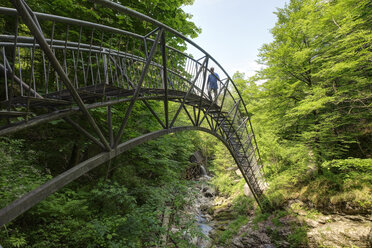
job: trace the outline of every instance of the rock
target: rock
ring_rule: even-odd
[[[216,220],[221,221],[225,220],[229,220],[233,219],[232,212],[232,210],[228,208],[219,208],[215,210],[213,214],[213,218]]]
[[[253,197],[253,195],[250,189],[249,188],[249,187],[246,183],[244,186],[244,195],[248,196]]]
[[[264,243],[263,248],[275,248],[275,246],[271,244],[265,244]],[[283,246],[278,246],[281,247]]]
[[[238,248],[242,248],[246,247],[244,245],[239,238],[240,237],[236,237],[232,240],[231,244],[232,243],[233,246],[234,244],[234,247]]]
[[[202,190],[205,197],[210,197],[208,198],[213,197],[216,195],[216,190],[214,188],[210,187],[204,187],[203,190]]]
[[[344,217],[347,219],[353,221],[357,221],[361,222],[365,220],[364,219],[362,216],[356,215],[348,215]]]
[[[208,248],[212,246],[212,244],[211,240],[207,239],[205,239],[199,238],[197,243],[197,247],[206,248]]]
[[[252,221],[249,221],[247,225],[243,226],[239,231],[239,234],[233,239],[232,243],[234,247],[261,248],[275,248],[266,232],[266,224],[264,224],[256,230],[254,230]],[[277,247],[281,247],[283,246],[279,246]]]
[[[227,229],[227,225],[219,225],[218,227],[217,225],[217,230],[224,231]]]
[[[210,222],[213,218],[211,215],[207,214],[205,214],[205,218],[207,222]]]
[[[307,178],[308,177],[313,177],[317,175],[318,173],[318,167],[314,164],[309,164],[306,173]]]
[[[318,226],[319,226],[320,223],[317,221],[310,219],[306,219],[306,224],[311,227],[314,228]]]
[[[276,242],[277,247],[292,247],[289,245],[291,244],[286,241],[283,240],[281,241]],[[264,245],[270,247],[274,247],[274,248],[276,247],[271,244],[267,244],[269,245]]]
[[[235,169],[235,173],[239,176],[242,177],[242,174],[240,170],[238,169],[236,171]]]
[[[250,235],[260,244],[269,244],[271,243],[270,239],[266,233],[257,231],[253,231]]]
[[[222,197],[216,196],[214,200],[214,204],[212,205],[216,206],[219,206],[224,205],[227,200],[227,199]]]
[[[207,212],[210,207],[208,204],[203,204],[201,205],[200,206],[200,210],[203,212]]]
[[[318,223],[321,224],[325,224],[329,222],[332,222],[332,218],[329,216],[322,216],[324,215],[320,216],[317,218]]]
[[[309,242],[309,247],[317,247],[321,246],[334,247],[367,247],[371,244],[369,244],[370,235],[372,227],[372,223],[366,220],[362,220],[354,221],[344,217],[339,218],[332,218],[337,221],[329,222],[322,224],[318,223],[318,225],[313,227],[307,234]]]
[[[192,237],[192,239],[190,241],[191,244],[197,245],[198,241],[198,237]]]
[[[212,216],[214,213],[214,208],[213,207],[209,207],[207,211],[208,214]]]

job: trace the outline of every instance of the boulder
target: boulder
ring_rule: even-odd
[[[204,190],[202,190],[205,197],[209,197],[210,198],[215,196],[216,194],[216,190],[212,187],[207,186],[202,189]]]
[[[321,246],[334,247],[371,247],[369,243],[369,239],[371,238],[372,222],[365,220],[360,220],[354,221],[344,217],[342,217],[338,220],[333,222],[328,222],[324,224],[318,223],[316,226],[314,222],[311,222],[312,225],[310,225],[312,228],[307,234],[309,242],[309,247],[317,247]],[[310,220],[304,220],[309,226]]]
[[[246,183],[244,186],[244,195],[251,197],[253,197],[253,195],[250,189],[249,188],[248,184]]]
[[[242,174],[240,170],[238,169],[236,171],[235,169],[235,173],[239,176],[242,177]]]

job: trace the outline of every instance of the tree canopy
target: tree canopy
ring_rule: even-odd
[[[260,60],[267,67],[261,71],[258,79],[266,82],[260,86],[258,101],[251,109],[253,113],[257,112],[257,108],[264,109],[265,115],[259,116],[274,133],[284,140],[291,141],[297,141],[308,147],[316,161],[320,162],[331,159],[353,157],[366,157],[371,154],[372,86],[371,80],[372,72],[372,33],[371,26],[372,6],[370,1],[355,1],[351,0],[333,1],[307,0],[292,0],[285,8],[277,10],[278,21],[272,31],[274,41],[262,47],[259,54]]]
[[[252,118],[252,123],[258,137],[259,146],[265,166],[266,174],[271,182],[271,187],[267,195],[272,195],[271,199],[278,201],[292,197],[289,189],[301,194],[311,191],[314,197],[305,199],[316,203],[315,197],[325,204],[329,204],[331,198],[338,194],[338,200],[344,204],[348,201],[358,204],[358,198],[368,208],[372,202],[366,196],[371,193],[372,173],[372,88],[372,24],[372,3],[368,0],[335,0],[331,1],[315,0],[291,0],[285,7],[276,11],[277,23],[271,30],[274,40],[260,48],[259,58],[264,67],[256,76],[246,79],[244,74],[236,73],[233,77],[241,90]],[[332,169],[335,164],[341,168],[347,168],[343,172]],[[314,173],[320,176],[314,181]],[[361,191],[352,194],[352,189]],[[350,195],[346,200],[345,195]]]

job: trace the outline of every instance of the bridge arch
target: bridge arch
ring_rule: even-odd
[[[105,25],[53,15],[33,12],[23,0],[12,0],[16,9],[0,7],[0,16],[16,18],[14,34],[0,34],[0,78],[3,90],[0,129],[1,136],[57,119],[63,119],[81,132],[94,143],[101,148],[102,152],[59,175],[0,210],[0,226],[9,222],[51,194],[90,170],[131,148],[146,141],[174,132],[197,130],[206,132],[218,138],[229,150],[258,203],[263,193],[265,186],[259,152],[248,113],[244,102],[232,79],[214,58],[192,41],[175,30],[149,17],[112,2],[104,0],[93,0],[120,13],[154,24],[154,29],[146,35],[137,34]],[[122,137],[132,112],[133,107],[136,102],[143,102],[162,128],[130,140],[123,141]],[[196,48],[203,56],[198,59],[167,45],[167,37],[177,37]],[[217,96],[213,98],[208,94],[206,83],[210,64],[222,72]],[[127,108],[119,130],[113,130],[111,106],[127,101]],[[88,110],[106,107],[108,133],[104,133]],[[69,117],[77,114],[82,115],[94,129],[94,133],[90,133]],[[161,101],[164,105],[163,111],[159,114],[150,106],[149,101]],[[190,125],[185,127],[178,122],[181,111],[187,115]],[[20,30],[19,15],[30,31]],[[66,33],[62,35],[54,32],[56,26],[65,28]],[[83,34],[88,34],[90,41],[82,41]],[[174,108],[171,112],[170,105]],[[32,76],[26,77],[26,73]]]

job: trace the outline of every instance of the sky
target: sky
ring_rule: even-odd
[[[273,12],[278,8],[283,8],[287,0],[195,0],[194,5],[182,7],[184,11],[193,15],[191,20],[200,28],[202,29],[202,33],[196,38],[193,41],[215,58],[227,72],[231,77],[237,71],[245,73],[246,76],[252,76],[261,66],[256,62],[259,48],[265,43],[270,43],[273,39],[270,30],[276,24],[276,16]],[[194,49],[189,48],[187,52],[194,54],[196,53]]]

